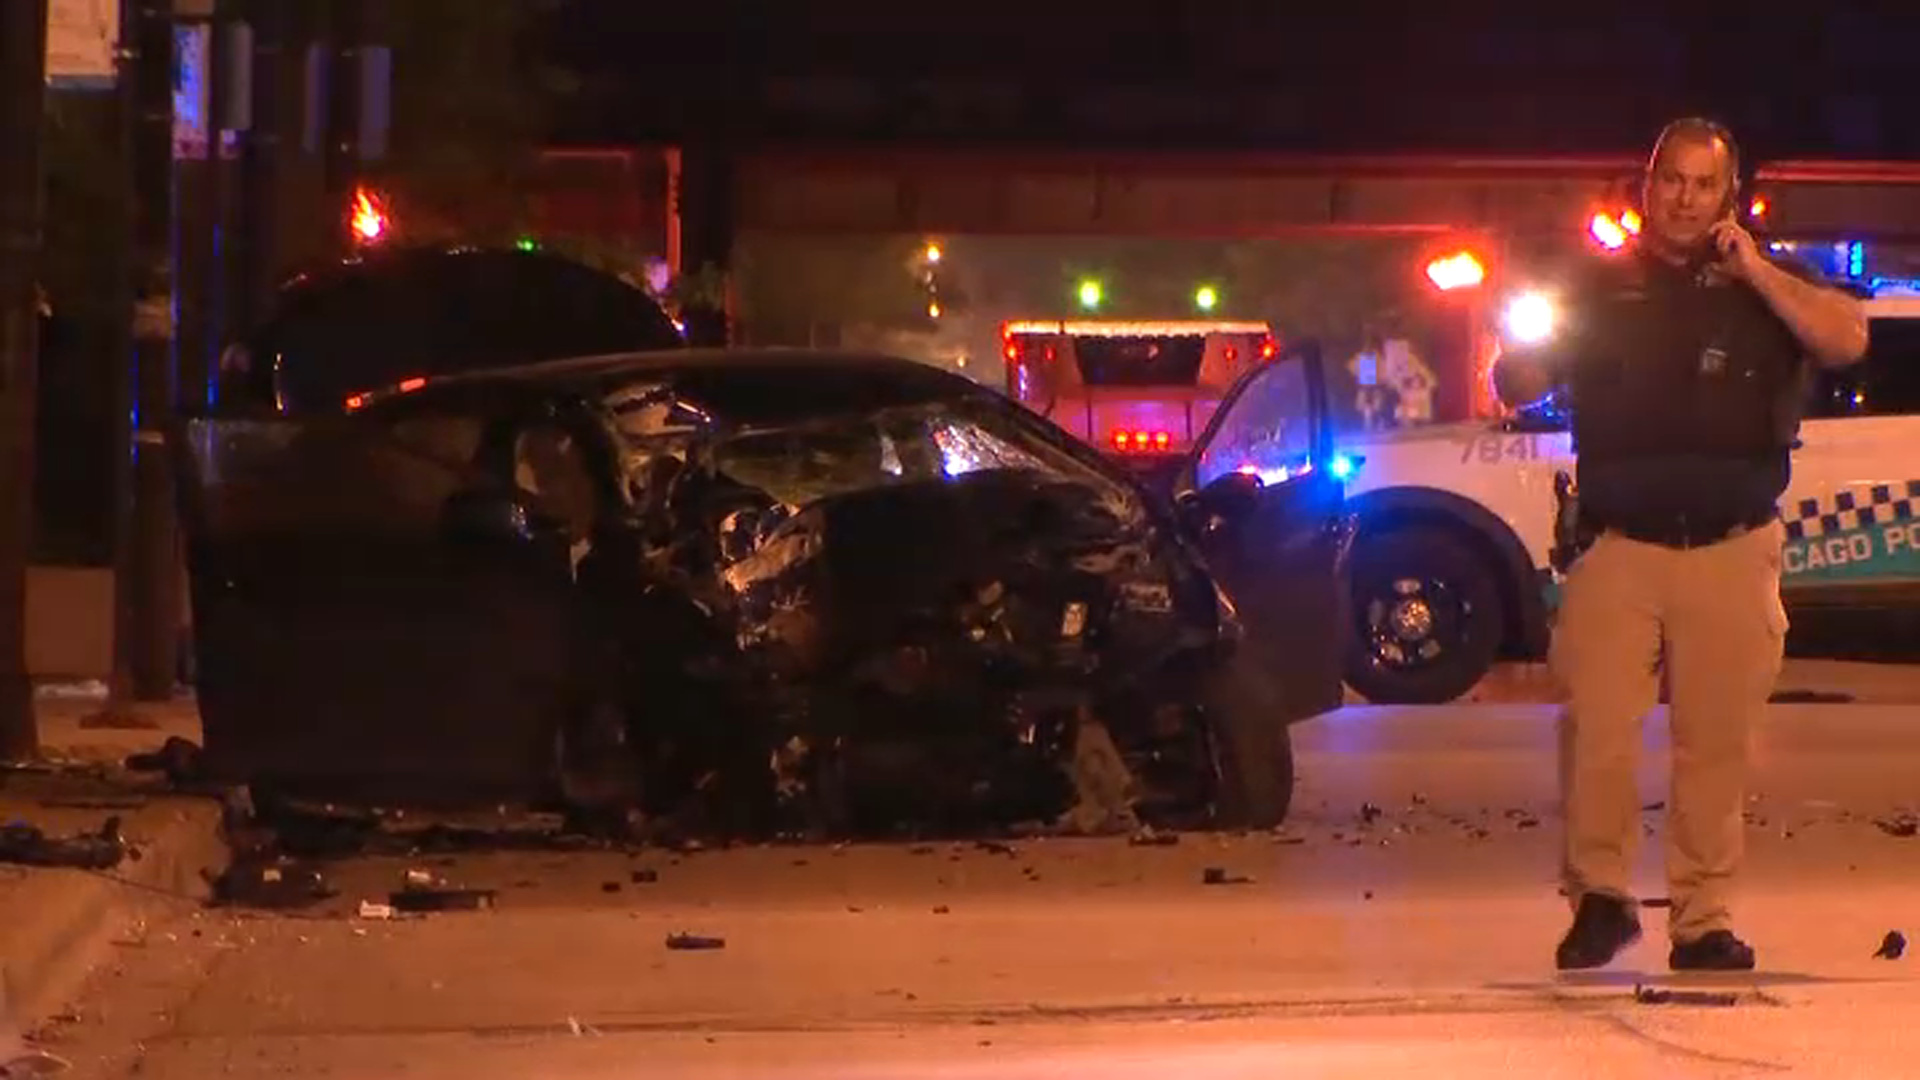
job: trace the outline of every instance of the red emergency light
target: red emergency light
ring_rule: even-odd
[[[1125,453],[1141,453],[1151,451],[1165,451],[1171,446],[1171,434],[1165,431],[1132,430],[1120,429],[1113,432],[1112,439],[1115,451]]]

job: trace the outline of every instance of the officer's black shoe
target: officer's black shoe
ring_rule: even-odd
[[[1693,940],[1674,943],[1670,951],[1669,967],[1677,971],[1751,971],[1756,965],[1756,957],[1754,949],[1727,929],[1717,929],[1708,932]]]
[[[1556,950],[1556,965],[1561,970],[1589,969],[1602,966],[1612,961],[1618,952],[1638,940],[1641,934],[1639,921],[1629,902],[1621,898],[1589,892],[1581,898],[1572,925]]]

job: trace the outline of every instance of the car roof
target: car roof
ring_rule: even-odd
[[[509,384],[542,385],[592,394],[610,392],[624,385],[657,381],[735,423],[754,425],[779,424],[811,417],[989,395],[993,392],[961,376],[900,357],[857,351],[767,347],[763,348],[690,348],[581,357],[441,376],[429,380],[416,393],[455,392],[462,387]]]

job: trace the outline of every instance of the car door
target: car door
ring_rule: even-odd
[[[510,424],[491,405],[472,401],[435,401],[426,396],[351,414],[262,420],[193,419],[181,431],[178,479],[193,605],[206,759],[218,774],[294,793],[396,805],[514,799],[537,794],[553,762],[556,728],[573,703],[578,612],[565,536],[547,537],[515,515],[511,479],[486,463],[505,459],[487,447],[510,435]]]
[[[1244,632],[1235,663],[1257,667],[1275,698],[1278,717],[1288,723],[1329,711],[1341,705],[1343,653],[1349,632],[1344,565],[1352,531],[1344,506],[1344,483],[1333,463],[1332,435],[1321,355],[1316,343],[1303,341],[1287,348],[1272,362],[1243,375],[1228,392],[1207,427],[1179,484],[1186,517],[1215,577],[1235,607]]]

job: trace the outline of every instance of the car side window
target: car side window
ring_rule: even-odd
[[[1200,457],[1195,482],[1202,487],[1232,471],[1254,473],[1267,483],[1278,483],[1308,468],[1313,450],[1312,389],[1306,363],[1285,360],[1270,364],[1247,382],[1240,393],[1231,401]]]
[[[211,421],[193,435],[196,440],[196,477],[210,528],[219,534],[290,532],[358,536],[407,542],[436,536],[447,499],[480,480],[475,457],[486,421],[482,415],[461,411],[408,410],[402,413],[364,413],[322,416],[299,422]]]
[[[1809,417],[1901,416],[1920,415],[1920,318],[1874,318],[1869,321],[1869,351],[1864,361],[1840,371],[1821,371],[1815,377],[1808,412]]]

